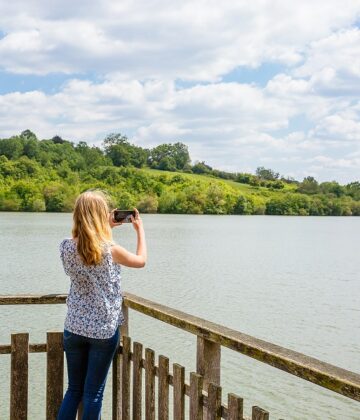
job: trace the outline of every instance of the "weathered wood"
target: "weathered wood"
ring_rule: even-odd
[[[46,343],[29,343],[28,353],[35,353],[46,352]],[[10,354],[11,352],[11,345],[0,345],[0,354]]]
[[[129,336],[129,315],[128,306],[123,303],[122,306],[122,313],[124,317],[124,322],[120,327],[120,331],[121,337],[128,336]]]
[[[198,336],[197,339],[197,373],[203,377],[203,383],[204,389],[208,388],[209,382],[220,386],[220,368],[221,350],[221,346],[217,343],[212,342],[202,337]]]
[[[190,420],[203,420],[203,405],[202,398],[203,380],[201,376],[197,373],[191,372],[190,377]]]
[[[119,350],[120,346],[119,347],[115,354],[113,358],[112,365],[112,420],[121,420],[121,377],[120,366],[121,354]]]
[[[142,313],[214,342],[272,366],[355,400],[360,401],[360,374],[348,371],[294,351],[250,336],[229,328],[185,313],[134,295],[130,293],[125,293],[125,302],[128,307]]]
[[[155,354],[152,349],[146,348],[145,351],[145,420],[155,420]]]
[[[11,367],[10,412],[10,420],[27,420],[28,400],[28,351],[29,333],[19,333],[17,334],[11,334]]]
[[[131,345],[131,341],[130,337],[124,336],[123,339],[122,365],[122,420],[130,420],[130,359]]]
[[[67,294],[49,294],[45,295],[35,294],[33,295],[0,295],[0,305],[36,304],[57,304],[66,303]]]
[[[184,387],[185,381],[185,368],[179,364],[173,363],[173,390],[174,412],[174,420],[185,420],[185,385]]]
[[[202,337],[198,336],[197,339],[196,366],[197,373],[201,375],[203,379],[203,386],[204,390],[207,390],[210,383],[220,385],[220,368],[221,346],[217,343],[212,342]],[[208,417],[207,413],[207,409],[205,406],[203,410],[204,419]]]
[[[212,383],[209,383],[208,388],[208,399],[207,416],[207,420],[221,420],[221,387]]]
[[[132,418],[135,420],[141,420],[142,416],[142,370],[141,365],[143,345],[137,342],[134,342],[133,347],[133,394],[132,398],[133,406],[133,411]]]
[[[63,332],[47,332],[47,370],[46,393],[46,420],[55,420],[63,398],[64,374],[64,361],[63,338]]]
[[[243,420],[243,399],[235,395],[236,394],[229,393],[228,396],[228,420]]]
[[[257,406],[253,406],[252,409],[252,420],[269,420],[269,413],[261,408]]]
[[[360,402],[360,374],[343,369],[294,351],[250,336],[223,326],[202,319],[134,295],[126,292],[124,298],[125,306],[142,313],[219,344],[306,380]],[[0,305],[19,304],[50,304],[65,303],[67,295],[39,295],[13,296],[0,296]]]
[[[0,345],[0,354],[10,354],[11,352],[11,345]]]
[[[159,358],[159,366],[158,389],[158,420],[168,420],[169,416],[169,383],[168,379],[169,371],[169,360],[167,357],[160,355]]]
[[[123,299],[122,303],[121,310],[124,317],[124,323],[120,325],[120,348],[122,352],[122,347],[123,337],[129,336],[129,309],[125,304]],[[116,404],[117,408],[113,406],[113,412],[116,411],[119,419],[123,418],[122,417],[122,404],[121,379],[116,391],[117,393]],[[123,359],[121,356],[118,362],[119,365],[115,368],[119,371],[115,373],[121,378],[122,378],[122,371]]]

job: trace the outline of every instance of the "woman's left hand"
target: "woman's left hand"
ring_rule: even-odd
[[[111,228],[121,225],[122,225],[123,222],[115,222],[114,219],[113,215],[115,210],[116,209],[112,210],[109,214],[109,223]]]

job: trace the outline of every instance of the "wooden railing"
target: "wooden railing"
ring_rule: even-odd
[[[126,321],[121,328],[122,341],[118,351],[113,360],[113,419],[130,419],[130,411],[133,419],[141,419],[143,414],[146,419],[155,419],[155,377],[158,377],[157,408],[159,419],[168,419],[169,411],[169,386],[173,386],[173,407],[174,419],[181,420],[185,419],[185,396],[189,397],[189,419],[202,419],[205,412],[208,419],[243,419],[243,400],[234,394],[228,394],[227,405],[222,403],[220,380],[220,369],[221,347],[226,347],[352,399],[360,402],[360,375],[262,340],[257,339],[234,330],[125,292],[123,310]],[[63,361],[62,332],[47,332],[47,344],[28,344],[28,333],[12,334],[11,345],[0,345],[0,354],[11,354],[11,381],[10,420],[21,420],[27,418],[28,352],[47,352],[47,374],[46,419],[55,419],[63,394]],[[172,325],[197,336],[196,372],[190,373],[190,383],[185,383],[185,368],[175,363],[170,374],[169,369],[169,359],[161,354],[158,359],[158,365],[155,365],[155,352],[147,347],[143,358],[143,345],[135,342],[132,347],[130,341],[128,308]],[[29,304],[52,304],[65,303],[67,295],[37,295],[17,296],[0,296],[0,305]],[[264,420],[269,418],[269,413],[255,405],[252,409],[252,420]],[[143,370],[145,370],[145,413],[142,413],[142,390]],[[132,411],[130,407],[130,391],[131,364],[132,362]]]

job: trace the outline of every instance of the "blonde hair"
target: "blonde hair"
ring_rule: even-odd
[[[87,190],[79,195],[76,200],[73,215],[73,221],[72,236],[78,238],[77,245],[77,250],[84,264],[88,266],[100,264],[102,260],[104,247],[105,244],[113,244],[112,234],[112,230],[109,223],[109,208],[110,200],[108,195],[101,190]]]

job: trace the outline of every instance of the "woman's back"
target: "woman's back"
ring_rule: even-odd
[[[114,333],[116,329],[123,321],[123,316],[121,310],[122,301],[121,288],[121,266],[113,261],[110,245],[106,245],[104,251],[101,263],[96,265],[85,265],[82,260],[77,250],[77,244],[75,240],[71,238],[67,238],[62,241],[60,245],[60,254],[65,273],[70,277],[71,282],[69,294],[67,300],[68,311],[65,321],[65,329],[74,333],[88,337],[105,339],[111,337]]]

